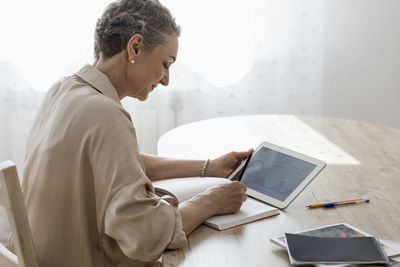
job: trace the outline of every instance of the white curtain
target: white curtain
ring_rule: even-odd
[[[156,153],[157,139],[166,131],[184,123],[208,118],[241,114],[270,113],[321,114],[321,77],[323,25],[323,1],[305,0],[249,0],[244,2],[235,0],[204,0],[200,1],[160,0],[171,10],[182,29],[177,63],[171,69],[170,87],[159,86],[146,102],[140,102],[134,99],[123,99],[123,105],[131,113],[137,132],[141,149],[145,152]],[[0,78],[0,161],[9,160],[16,162],[21,176],[26,139],[35,113],[47,89],[57,80],[78,70],[83,64],[92,62],[92,50],[94,26],[97,18],[109,1],[71,1],[28,0],[22,1],[2,1],[0,5]],[[0,230],[0,239],[5,240],[5,230]]]

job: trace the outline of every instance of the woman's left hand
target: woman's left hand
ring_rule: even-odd
[[[207,167],[205,175],[207,176],[214,177],[226,177],[234,170],[239,166],[241,162],[247,158],[247,157],[255,150],[251,149],[246,152],[231,152],[224,155],[215,159],[210,161]]]

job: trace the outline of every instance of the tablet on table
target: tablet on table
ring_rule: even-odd
[[[287,207],[299,194],[318,174],[326,166],[325,162],[291,150],[266,142],[262,142],[254,152],[243,174],[241,173],[245,163],[243,161],[240,166],[229,175],[228,179],[238,180],[241,175],[241,180],[247,187],[247,195],[282,209]]]

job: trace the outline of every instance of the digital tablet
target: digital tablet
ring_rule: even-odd
[[[245,161],[241,163],[239,167],[231,173],[227,178],[233,181],[239,180],[247,186],[247,195],[279,208],[283,209],[287,207],[299,194],[318,174],[325,166],[325,162],[285,148],[266,142],[262,142],[253,153],[243,173],[242,169],[245,165]]]

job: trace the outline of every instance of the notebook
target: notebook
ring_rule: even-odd
[[[328,263],[366,264],[379,263],[389,263],[389,259],[379,242],[376,238],[371,236],[357,237],[327,237],[311,236],[299,234],[295,234],[285,233],[289,256],[292,264],[305,264]]]
[[[205,221],[204,224],[218,230],[223,230],[251,222],[279,214],[278,209],[250,197],[245,201],[242,205],[239,211],[232,214],[212,216]],[[177,199],[180,203],[189,199],[213,186],[231,182],[230,180],[222,178],[207,177],[203,178],[195,177],[197,178],[183,178],[171,179],[153,182],[156,194],[160,196],[165,195],[169,195]]]
[[[312,236],[329,237],[353,237],[372,236],[364,231],[347,223],[338,223],[336,224],[328,225],[316,228],[310,229],[296,233],[299,234]],[[393,266],[400,267],[400,259],[393,258],[395,256],[400,255],[400,243],[392,240],[386,240],[380,239],[380,242],[387,255],[391,258],[391,263],[382,266]],[[271,241],[282,247],[287,248],[286,238],[285,235],[282,235],[271,238]],[[315,266],[322,267],[354,267],[354,264],[314,264]]]

